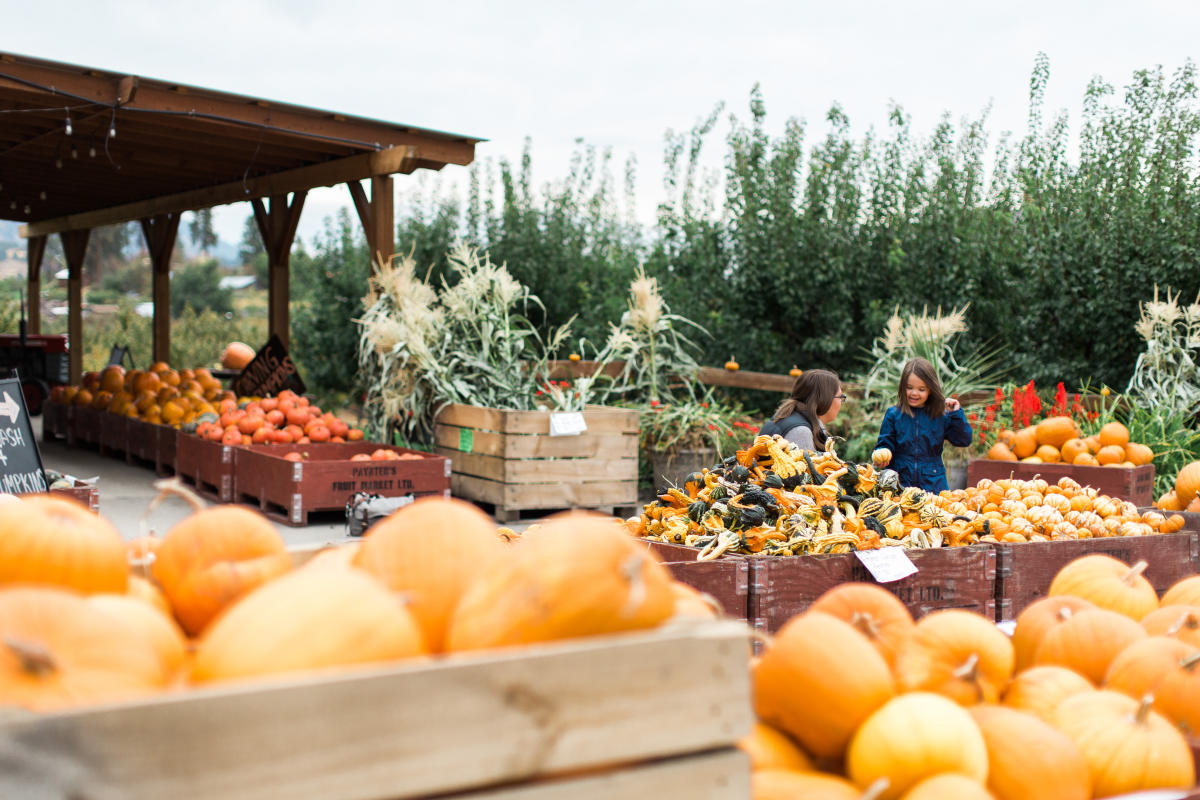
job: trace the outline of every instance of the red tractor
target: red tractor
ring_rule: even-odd
[[[40,413],[52,387],[69,383],[68,337],[62,334],[54,335],[25,334],[26,325],[23,301],[19,334],[0,334],[0,377],[15,375],[20,378],[28,412],[33,416]]]

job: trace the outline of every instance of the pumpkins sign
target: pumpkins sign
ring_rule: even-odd
[[[45,492],[47,488],[41,459],[18,378],[0,380],[0,493],[13,495]]]
[[[273,333],[268,341],[245,367],[232,385],[233,391],[239,396],[268,396],[273,395],[284,389],[290,389],[298,394],[305,394],[306,387],[297,369],[281,339]]]

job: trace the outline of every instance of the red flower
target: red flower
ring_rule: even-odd
[[[968,420],[971,422],[978,422],[978,414],[973,412],[968,415]]]
[[[650,404],[652,407],[656,407],[660,405],[658,400],[651,400]]]
[[[995,402],[997,405],[1001,404],[1004,400],[1004,395],[1003,391],[1001,387],[996,387],[995,394]]]
[[[717,430],[717,426],[715,424],[711,424],[708,426],[709,430],[715,431]]]

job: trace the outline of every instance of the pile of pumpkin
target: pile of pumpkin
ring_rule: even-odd
[[[274,397],[258,398],[245,398],[240,403],[232,399],[222,400],[215,410],[197,416],[193,425],[184,425],[182,430],[208,440],[228,445],[333,443],[362,441],[365,435],[361,429],[352,427],[329,411],[323,411],[305,397],[285,388]]]
[[[126,370],[120,365],[111,365],[98,372],[85,373],[79,386],[57,386],[51,391],[50,402],[87,407],[156,424],[170,425],[178,428],[205,413],[215,413],[217,404],[225,400],[237,400],[232,392],[222,389],[220,381],[204,368],[175,370],[163,362],[157,362],[145,370]]]
[[[895,596],[874,585],[843,583],[781,629],[752,669],[759,723],[742,745],[752,759],[753,800],[781,800],[785,798],[943,800],[1086,800],[1157,788],[1192,788],[1197,779],[1186,733],[1200,731],[1200,577],[1187,578],[1168,590],[1161,603],[1140,570],[1104,555],[1090,555],[1066,565],[1054,579],[1048,595],[1020,613],[1011,639],[988,618],[963,610],[936,611],[915,622]]]
[[[1155,501],[1155,506],[1164,511],[1177,511],[1200,512],[1200,461],[1194,461],[1183,467],[1176,475],[1173,489],[1165,493]]]
[[[45,710],[124,700],[215,682],[313,670],[348,669],[362,665],[655,627],[679,616],[715,615],[696,591],[679,583],[614,520],[587,515],[563,515],[506,545],[489,517],[467,502],[438,498],[420,499],[371,527],[361,543],[328,549],[297,568],[276,528],[256,512],[231,505],[197,509],[161,537],[149,536],[125,542],[106,520],[67,500],[42,495],[23,499],[7,498],[0,517],[0,705]]]
[[[1073,419],[1066,416],[1049,417],[1035,425],[1016,431],[1005,429],[998,434],[997,441],[986,453],[987,459],[1033,463],[1061,463],[1087,466],[1134,467],[1152,463],[1154,452],[1146,445],[1130,441],[1130,433],[1124,425],[1115,421],[1103,425],[1097,434],[1084,437]]]

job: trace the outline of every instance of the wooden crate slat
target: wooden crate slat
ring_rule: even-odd
[[[458,451],[463,439],[463,430],[470,430],[471,453],[511,458],[614,457],[637,458],[637,435],[620,433],[597,433],[590,431],[579,436],[561,437],[552,437],[548,435],[507,435],[492,431],[483,431],[442,424],[436,424],[434,434],[435,444],[439,447]]]
[[[549,434],[549,414],[542,411],[516,411],[495,409],[457,404],[453,404],[443,409],[438,415],[437,421],[443,424],[509,434]],[[594,406],[583,411],[589,432],[638,432],[638,411]]]
[[[637,502],[637,484],[635,480],[627,481],[610,480],[579,483],[531,484],[510,484],[454,473],[451,476],[451,491],[454,496],[468,498],[512,510],[631,505]]]
[[[134,418],[126,418],[126,434],[127,438],[126,451],[127,460],[131,463],[136,459],[149,462],[157,463],[158,443],[159,434],[157,430],[160,426]]]
[[[574,481],[618,480],[636,473],[636,459],[624,458],[509,459],[475,453],[465,453],[454,449],[437,447],[435,453],[451,460],[455,473],[502,482],[519,484],[552,482],[557,480]]]
[[[0,721],[0,751],[15,755],[22,769],[0,771],[0,797],[23,797],[35,788],[47,796],[253,800],[295,796],[340,800],[394,800],[463,791],[603,765],[687,754],[728,747],[750,730],[752,719],[745,626],[735,623],[703,623],[624,636],[598,637],[327,676],[256,682],[178,693],[143,702],[50,715],[11,715]]]
[[[743,751],[736,749],[723,749],[693,756],[686,756],[639,764],[616,766],[597,773],[575,778],[549,779],[503,788],[454,795],[446,800],[645,800],[649,798],[687,798],[691,800],[744,800],[750,796],[750,780],[749,759]]]
[[[101,452],[108,455],[124,455],[128,445],[128,417],[103,411],[98,418],[98,435]]]
[[[235,468],[233,451],[235,446],[210,441],[192,434],[181,434],[177,437],[176,468],[179,475],[192,481],[199,492],[223,503],[232,501],[235,496],[234,480]],[[170,431],[175,430],[166,426],[160,426]]]
[[[1031,480],[1038,476],[1052,483],[1065,476],[1070,477],[1082,485],[1094,487],[1102,493],[1121,500],[1128,500],[1139,506],[1152,505],[1155,476],[1154,464],[1149,464],[1131,468],[1125,467],[1100,467],[1045,463],[1008,462],[979,458],[968,461],[967,480],[970,486],[985,478],[995,480],[1011,477],[1022,480]]]

